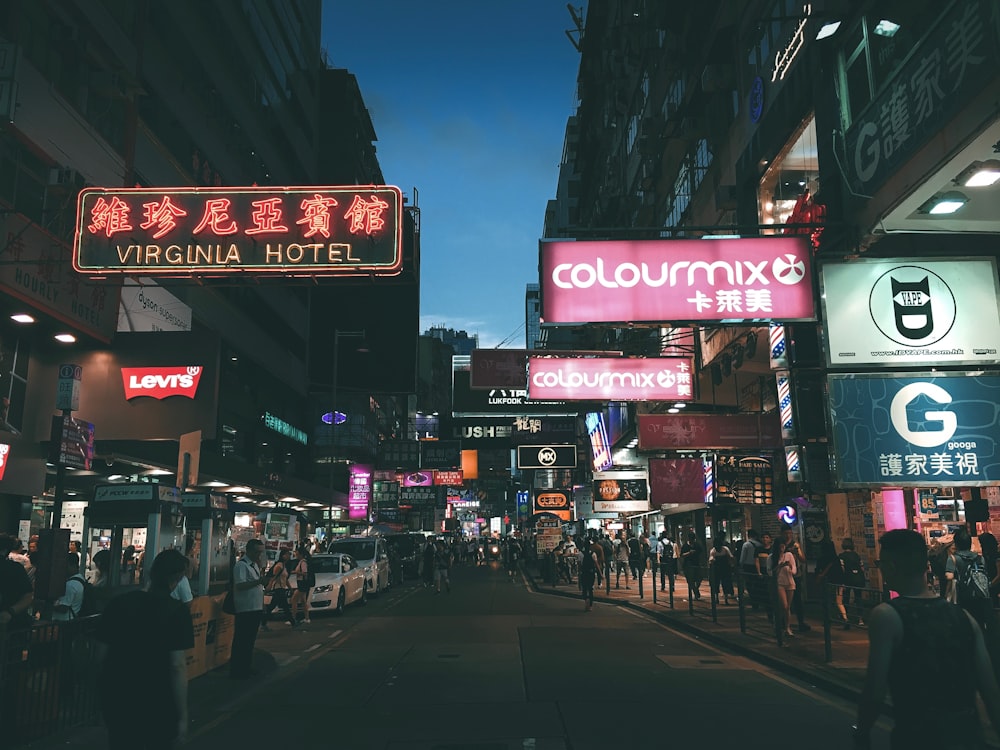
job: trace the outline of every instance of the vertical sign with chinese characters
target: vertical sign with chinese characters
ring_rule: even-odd
[[[348,498],[349,518],[353,520],[367,520],[369,507],[373,489],[373,471],[370,465],[353,464],[350,468]]]
[[[402,266],[402,195],[398,188],[386,186],[340,187],[147,188],[121,189],[91,188],[80,191],[72,263],[78,272],[98,277],[111,274],[208,276],[242,273],[314,276],[398,275]]]
[[[79,411],[79,404],[82,376],[82,367],[74,364],[61,364],[59,368],[59,373],[57,389],[56,409],[63,411]]]

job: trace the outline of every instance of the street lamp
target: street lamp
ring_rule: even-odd
[[[338,423],[345,423],[346,419],[337,422],[337,405],[339,366],[339,349],[341,337],[361,339],[362,343],[356,351],[363,352],[368,350],[363,346],[366,333],[364,329],[352,331],[343,331],[334,329],[333,334],[333,353],[331,391],[330,431],[329,476],[330,508],[330,523],[328,529],[332,529],[334,513],[334,485],[335,429]]]

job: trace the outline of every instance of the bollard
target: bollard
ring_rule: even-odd
[[[710,588],[710,598],[711,614],[713,623],[717,623],[718,591],[717,593],[718,579],[716,570],[714,565],[709,565],[708,576]]]
[[[644,590],[643,586],[644,582],[644,577],[645,569],[641,566],[637,566],[639,574],[638,579],[638,583],[639,599],[643,601],[644,595]]]
[[[829,599],[831,594],[835,594],[835,589],[831,591],[830,584],[824,584],[821,588],[821,593],[823,596],[822,609],[823,607],[824,632],[824,647],[825,661],[830,664],[833,660],[832,651],[831,619],[830,614]]]
[[[739,625],[741,634],[746,634],[745,594],[746,594],[743,577],[743,573],[741,569],[737,568],[736,574],[737,580],[737,598]]]

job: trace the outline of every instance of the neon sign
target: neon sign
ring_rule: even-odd
[[[786,46],[775,53],[774,66],[771,81],[783,80],[805,43],[805,28],[812,14],[812,3],[806,3],[802,9],[802,16],[797,23],[791,39]]]
[[[308,435],[302,430],[297,428],[285,421],[269,412],[265,412],[261,418],[266,427],[303,445],[308,445]]]
[[[76,271],[96,277],[111,274],[176,275],[223,275],[231,273],[277,273],[294,276],[397,275],[402,266],[402,195],[398,188],[389,186],[354,186],[340,187],[150,188],[119,189],[89,188],[79,194],[72,262]]]

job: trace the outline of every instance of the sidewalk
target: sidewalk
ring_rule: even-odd
[[[773,628],[763,610],[754,613],[748,604],[745,610],[746,633],[740,631],[739,607],[731,597],[731,606],[723,606],[721,597],[713,620],[708,579],[700,585],[701,598],[689,601],[687,581],[681,576],[676,577],[672,610],[668,592],[655,591],[655,603],[651,573],[647,570],[643,580],[643,598],[639,596],[638,581],[629,580],[630,589],[615,589],[613,573],[609,593],[604,585],[595,589],[595,607],[602,603],[628,607],[648,614],[668,625],[712,644],[741,655],[849,700],[857,700],[863,685],[868,651],[867,630],[856,626],[846,631],[834,622],[830,630],[832,661],[826,661],[822,610],[817,602],[806,602],[806,621],[811,627],[810,631],[785,638],[782,646],[778,646]],[[536,561],[526,561],[524,570],[536,592],[580,599],[580,592],[576,582],[553,585],[543,580]]]

